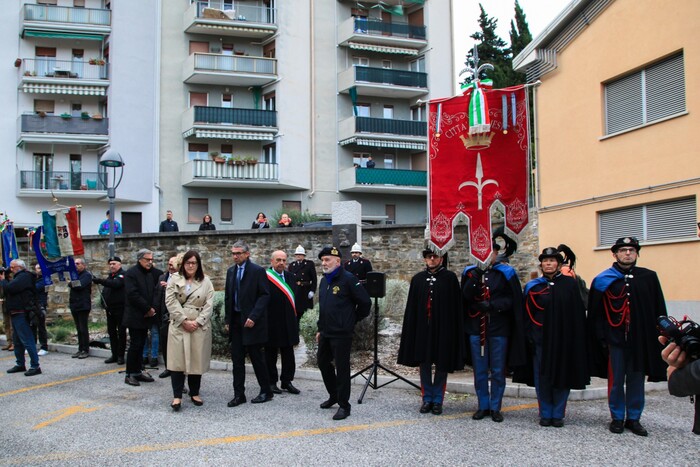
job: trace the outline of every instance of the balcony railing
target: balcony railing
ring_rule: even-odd
[[[379,169],[357,168],[355,179],[357,184],[373,184],[390,185],[427,187],[427,172],[423,171],[392,169]]]
[[[365,117],[355,117],[355,131],[360,132],[377,133],[410,136],[427,136],[427,123],[419,121],[389,119]]]
[[[58,191],[71,190],[94,191],[106,191],[107,188],[104,182],[104,174],[96,172],[68,172],[52,171],[48,172],[42,171],[20,171],[20,189],[48,190]]]
[[[23,77],[56,78],[67,78],[89,80],[102,80],[108,78],[108,64],[99,65],[95,63],[89,63],[93,60],[82,60],[78,61],[74,60],[56,60],[53,58],[26,58],[22,60],[22,67],[21,72]]]
[[[279,177],[278,170],[278,164],[266,163],[258,163],[254,165],[247,164],[243,165],[231,165],[224,163],[217,163],[211,160],[193,160],[185,164],[191,164],[192,176],[193,180],[248,180],[271,181],[277,181]]]
[[[195,106],[194,111],[194,123],[222,124],[243,125],[277,127],[277,115],[275,111],[248,109],[233,108],[213,107]]]
[[[372,83],[387,84],[401,86],[427,88],[427,73],[379,68],[355,66],[355,80]]]
[[[194,67],[195,71],[217,71],[247,73],[266,74],[276,74],[276,59],[261,57],[251,57],[231,55],[200,53],[195,53],[194,62]]]
[[[404,23],[396,23],[358,17],[354,19],[354,32],[364,34],[382,36],[390,36],[424,40],[426,39],[426,26],[421,26],[411,25]]]
[[[20,116],[20,122],[19,127],[22,133],[49,133],[68,134],[91,135],[108,135],[108,131],[109,127],[107,118],[97,119],[87,118],[87,119],[77,116],[69,118],[65,117],[48,115],[44,116],[36,114],[25,114]]]
[[[247,4],[243,2],[235,2],[231,5],[224,5],[223,0],[210,0],[206,1],[197,1],[197,18],[206,19],[226,19],[236,21],[241,21],[270,24],[276,24],[276,8],[263,7],[252,4]],[[223,11],[225,18],[221,18],[216,16],[215,12],[211,12],[212,9]]]
[[[108,26],[111,24],[111,11],[107,9],[100,9],[80,8],[56,6],[31,4],[25,4],[23,8],[23,19],[26,21],[42,21],[58,23],[67,23],[91,25]]]

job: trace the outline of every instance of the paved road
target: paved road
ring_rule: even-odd
[[[627,432],[618,436],[607,432],[607,410],[605,400],[570,401],[565,428],[539,428],[535,400],[512,398],[504,399],[505,423],[471,420],[470,415],[475,408],[475,396],[448,393],[443,416],[418,414],[419,392],[392,385],[368,392],[362,405],[356,403],[361,387],[353,386],[352,416],[341,422],[331,421],[334,411],[317,407],[327,397],[321,382],[313,379],[298,379],[294,382],[302,391],[301,395],[282,394],[269,403],[228,408],[226,403],[232,395],[230,372],[214,371],[204,375],[202,393],[206,405],[197,408],[186,399],[181,412],[173,414],[169,406],[171,395],[169,379],[136,387],[126,386],[116,365],[105,365],[101,357],[75,361],[66,354],[53,352],[42,359],[43,375],[29,378],[21,374],[8,375],[3,371],[15,362],[8,352],[0,352],[0,405],[3,411],[0,432],[0,465],[46,465],[328,465],[505,464],[623,464],[697,464],[700,438],[690,432],[693,410],[687,399],[674,398],[661,391],[649,393],[643,420],[651,435],[644,439]],[[247,398],[255,396],[254,378],[249,374]]]

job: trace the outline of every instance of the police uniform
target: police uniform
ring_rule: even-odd
[[[288,270],[293,276],[293,281],[296,287],[295,302],[295,306],[297,313],[297,319],[301,319],[305,310],[313,308],[313,298],[316,292],[317,284],[317,277],[316,268],[314,262],[306,259],[292,261],[288,266]],[[295,251],[295,255],[306,255],[304,248],[300,244]]]
[[[344,265],[345,270],[349,272],[359,279],[362,284],[366,283],[366,279],[367,273],[373,271],[372,267],[371,262],[367,259],[360,257],[356,258],[353,258],[345,262]],[[361,254],[361,250],[359,244],[355,243],[352,248],[350,253],[357,252]]]

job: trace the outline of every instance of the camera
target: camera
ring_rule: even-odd
[[[657,320],[657,324],[660,334],[668,338],[669,342],[673,342],[679,346],[681,350],[685,351],[690,361],[697,360],[700,356],[700,325],[689,319],[678,321],[674,317],[659,316]]]

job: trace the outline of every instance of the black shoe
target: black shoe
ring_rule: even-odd
[[[154,382],[154,379],[147,374],[142,373],[137,375],[131,376],[138,381],[145,382]]]
[[[443,412],[443,408],[442,403],[435,403],[432,408],[432,414],[437,415],[441,415]]]
[[[7,370],[7,374],[23,372],[27,371],[25,366],[15,366]]]
[[[151,358],[150,361],[150,366],[154,368],[157,368],[159,364],[159,362],[157,358]]]
[[[539,422],[539,425],[545,427],[553,426],[552,425],[552,419],[546,418],[541,418]]]
[[[142,366],[146,366],[149,365],[149,358],[147,357],[143,357],[142,362]]]
[[[126,376],[125,379],[125,383],[129,385],[136,386],[140,386],[140,384],[138,380],[133,376]]]
[[[82,351],[78,351],[76,352],[70,356],[72,357],[70,358],[79,358],[82,353]]]
[[[281,389],[285,390],[291,394],[300,394],[300,390],[294,386],[291,382],[286,382],[288,383],[282,383],[281,385]]]
[[[176,403],[172,402],[174,403],[171,403],[171,407],[174,412],[176,412],[180,411],[181,407],[181,402]]]
[[[242,404],[246,402],[246,397],[244,396],[236,396],[226,404],[229,407],[235,407]]]
[[[320,406],[321,409],[326,409],[330,408],[336,404],[337,403],[337,399],[333,398],[329,398],[329,399],[321,403]]]
[[[612,420],[610,424],[609,423],[609,428],[610,432],[617,434],[619,434],[623,433],[624,429],[624,422],[621,420]]]
[[[103,362],[106,364],[117,363],[118,359],[115,357],[113,356],[108,358]]]
[[[499,423],[503,422],[504,419],[503,416],[500,411],[492,411],[491,413],[491,417],[493,421]]]
[[[118,357],[117,363],[119,364],[117,365],[121,365],[125,364],[125,360],[124,357]]]
[[[255,404],[259,403],[263,403],[272,400],[274,396],[272,393],[263,393],[261,392],[260,394],[251,400],[251,403]]]
[[[484,409],[486,410],[479,409],[472,415],[472,419],[475,420],[482,420],[483,418],[491,413],[489,409]]]
[[[433,408],[433,403],[431,402],[424,402],[421,406],[419,410],[420,413],[425,414],[431,412],[431,411]]]
[[[26,376],[33,376],[38,375],[42,373],[41,369],[37,367],[38,368],[31,368],[23,374]]]
[[[564,426],[564,424],[563,419],[553,418],[551,421],[551,426],[558,428],[560,428]]]
[[[275,394],[281,394],[282,392],[282,390],[275,384],[273,385],[271,385],[270,388],[271,392]]]
[[[87,351],[83,351],[79,353],[81,354],[76,358],[80,359],[84,359],[89,357],[89,353]]]
[[[191,396],[191,399],[192,403],[196,406],[201,406],[204,404],[203,399],[202,401],[200,397],[200,400],[194,399],[194,397],[199,397],[198,395],[196,396]]]
[[[166,378],[171,376],[171,374],[170,370],[165,369],[162,373],[159,374],[159,378]]]
[[[624,427],[632,431],[635,435],[642,436],[648,436],[648,432],[642,425],[638,420],[628,420],[624,423]]]
[[[337,411],[333,417],[331,418],[334,420],[342,420],[350,416],[351,409],[348,406],[347,408],[339,407]]]

